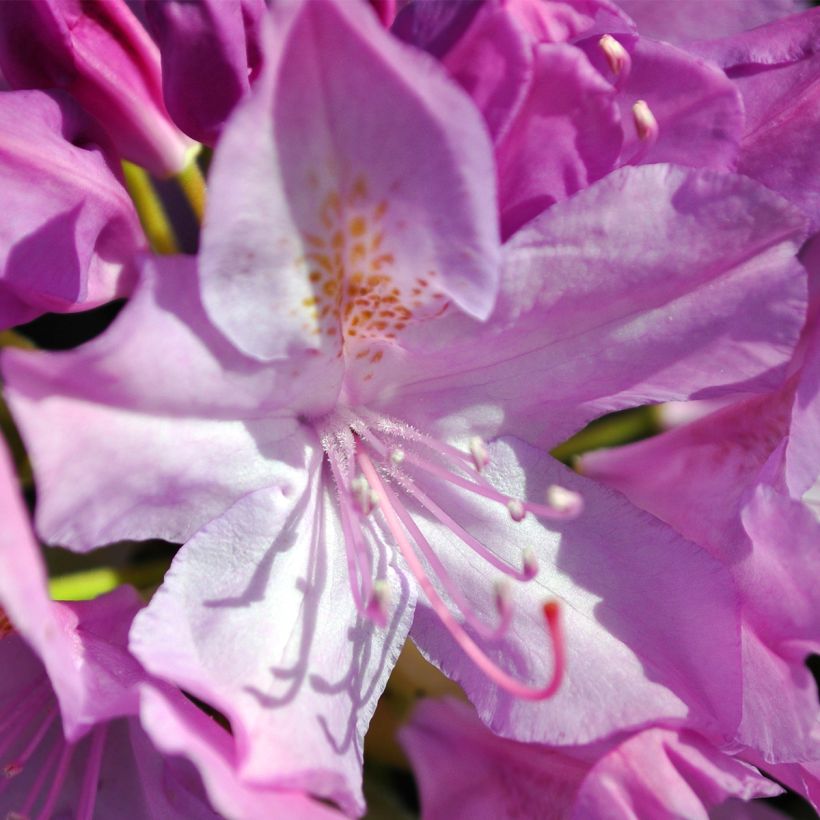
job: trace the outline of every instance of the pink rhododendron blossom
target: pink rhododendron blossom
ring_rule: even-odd
[[[133,282],[132,256],[145,245],[135,210],[123,186],[120,172],[114,164],[105,134],[67,96],[36,91],[0,92],[0,202],[4,215],[0,229],[0,329],[23,323],[47,311],[70,311],[93,307],[128,292]]]
[[[202,0],[196,3],[177,0],[161,2],[145,2],[144,7],[149,29],[157,41],[162,55],[162,77],[164,101],[176,124],[189,135],[210,145],[215,143],[228,116],[237,103],[246,95],[260,67],[259,25],[266,8],[264,0]]]
[[[487,731],[467,705],[454,700],[426,700],[417,705],[411,722],[400,731],[400,739],[410,758],[420,784],[422,816],[426,820],[443,820],[450,817],[499,818],[607,818],[629,820],[677,817],[702,820],[712,816],[710,810],[733,796],[744,800],[781,793],[780,786],[760,775],[751,765],[721,752],[694,732],[667,727],[646,728],[634,734],[592,745],[561,748],[523,744],[497,737]]]
[[[29,444],[40,484],[39,524],[48,539],[83,547],[122,537],[191,538],[133,631],[132,646],[145,664],[227,714],[238,738],[242,777],[307,788],[360,812],[357,759],[363,730],[411,620],[417,583],[422,589],[412,633],[424,651],[465,684],[485,719],[507,735],[560,743],[588,742],[661,715],[720,731],[739,719],[736,609],[727,578],[703,552],[521,442],[501,440],[486,450],[477,436],[513,432],[547,445],[559,441],[591,417],[638,401],[769,385],[790,351],[804,313],[803,271],[793,258],[803,223],[780,198],[744,178],[659,166],[624,170],[544,214],[507,245],[499,301],[488,322],[476,321],[422,282],[404,296],[401,220],[386,224],[378,252],[395,256],[361,292],[352,265],[359,236],[371,242],[375,226],[357,222],[386,210],[358,194],[325,229],[307,223],[301,253],[319,262],[338,225],[346,226],[343,262],[314,281],[311,266],[299,267],[245,338],[266,345],[285,326],[292,345],[269,364],[242,354],[213,326],[200,301],[193,262],[177,259],[149,266],[143,286],[106,335],[72,354],[6,355],[11,400]],[[533,704],[519,698],[549,682],[556,661],[543,619],[543,603],[560,599],[568,651],[565,683],[551,701]],[[255,258],[282,252],[267,204],[248,197],[232,218],[255,238]],[[210,193],[216,202],[244,180],[231,123],[214,166]],[[540,499],[561,497],[549,487],[566,484],[585,498],[586,511],[570,523],[545,525],[526,512],[553,514]],[[271,81],[262,79],[235,127],[270,116]],[[233,220],[209,218],[205,248],[239,248]],[[309,3],[296,13],[334,19],[346,19],[330,4]],[[404,206],[402,178],[391,177],[387,207],[399,213]],[[293,25],[292,54],[305,54],[310,29]],[[605,225],[600,247],[617,248],[618,269],[588,239]],[[76,436],[62,437],[51,420],[71,419]],[[532,577],[538,575],[507,593],[494,581]],[[614,689],[622,694],[616,707],[596,708]],[[280,735],[300,738],[284,752],[275,741]],[[304,195],[294,212],[313,216]],[[360,36],[337,24],[334,38]],[[380,176],[370,176],[367,191],[379,191]],[[738,255],[753,235],[756,253]],[[313,201],[320,210],[327,196],[320,189]]]
[[[30,528],[8,456],[0,448],[0,563],[0,665],[4,671],[0,685],[0,809],[10,817],[72,816],[86,820],[100,815],[133,818],[257,818],[279,816],[322,819],[338,816],[303,795],[240,784],[233,766],[234,753],[232,737],[179,693],[151,679],[126,649],[127,636],[133,617],[143,604],[132,588],[124,587],[93,601],[61,604],[48,599],[44,567]],[[221,814],[212,810],[198,773],[190,761],[200,770],[209,796]],[[151,743],[149,733],[164,755]]]
[[[157,47],[123,0],[38,0],[34,2],[0,2],[0,68],[12,88],[64,89],[104,125],[122,156],[163,177],[179,171],[187,164],[194,143],[178,130],[168,115],[163,102],[159,55]]]
[[[670,46],[636,38],[631,22],[606,0],[491,3],[472,12],[436,5],[417,18],[431,55],[397,41],[366,3],[305,0],[276,5],[263,30],[261,71],[222,129],[209,173],[208,205],[199,257],[143,258],[140,285],[109,330],[68,353],[7,351],[2,358],[6,392],[37,476],[37,530],[47,540],[82,552],[119,539],[163,538],[184,543],[156,593],[129,630],[136,680],[117,714],[140,724],[162,754],[192,761],[216,810],[238,818],[329,814],[303,797],[308,792],[360,815],[362,742],[380,694],[408,634],[427,657],[463,686],[485,724],[510,739],[548,744],[554,760],[593,744],[603,757],[585,758],[588,813],[599,813],[612,779],[642,802],[656,783],[683,812],[772,789],[750,767],[716,750],[746,745],[787,765],[807,762],[791,752],[807,738],[803,718],[781,729],[796,744],[786,756],[763,736],[771,716],[754,705],[794,668],[814,629],[813,597],[795,582],[800,601],[776,613],[767,598],[794,559],[803,568],[814,521],[789,508],[800,540],[790,552],[775,542],[783,488],[770,480],[741,522],[762,550],[743,568],[544,453],[596,417],[634,405],[690,398],[760,401],[793,386],[790,364],[806,315],[806,275],[795,256],[806,236],[806,219],[795,205],[757,181],[731,172],[744,124],[738,90],[717,68]],[[212,29],[232,67],[243,38],[227,25]],[[169,685],[174,684],[226,717],[229,735]],[[102,723],[92,704],[76,712],[94,728]]]

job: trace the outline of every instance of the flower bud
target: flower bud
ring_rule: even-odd
[[[163,104],[159,51],[137,19],[122,0],[38,0],[34,2],[0,2],[0,69],[11,88],[64,89],[105,126],[122,157],[143,166],[156,175],[167,176],[180,171],[187,163],[193,144],[172,122]]]

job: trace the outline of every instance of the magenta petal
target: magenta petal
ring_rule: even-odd
[[[339,374],[319,363],[293,361],[283,370],[264,366],[239,354],[209,323],[199,302],[194,259],[175,258],[147,263],[142,287],[105,334],[77,350],[59,354],[10,352],[3,362],[9,400],[28,444],[38,481],[38,530],[49,541],[84,550],[118,539],[160,537],[182,541],[248,491],[264,486],[275,473],[274,446],[280,459],[290,452],[297,426],[293,413],[303,399],[314,408],[335,398]]]
[[[519,740],[564,745],[593,742],[619,730],[662,719],[687,719],[688,725],[706,730],[734,729],[740,717],[740,657],[738,607],[729,574],[704,549],[684,540],[669,527],[635,509],[616,494],[574,474],[538,450],[511,439],[492,447],[488,475],[514,497],[541,500],[551,483],[577,490],[584,500],[584,513],[567,523],[542,523],[531,515],[515,525],[504,508],[497,511],[451,490],[446,508],[457,512],[460,521],[504,560],[517,566],[524,546],[533,549],[542,570],[535,580],[515,586],[511,599],[516,615],[510,632],[497,642],[484,644],[485,651],[517,677],[533,685],[547,680],[552,669],[551,651],[542,613],[543,602],[553,599],[561,606],[568,658],[565,681],[553,699],[536,703],[522,701],[499,690],[467,659],[420,598],[411,635],[425,654],[462,685],[483,719],[496,732]],[[492,624],[496,619],[487,573],[446,527],[429,524],[422,526],[458,585]]]
[[[162,53],[162,72],[164,100],[176,124],[189,135],[212,146],[233,108],[249,92],[251,80],[259,70],[260,54],[258,41],[260,21],[266,9],[264,0],[207,0],[197,3],[175,1],[171,2],[145,2],[146,19]]]
[[[0,201],[5,215],[0,226],[0,327],[13,326],[46,311],[69,311],[91,307],[127,293],[133,281],[132,257],[145,244],[136,214],[115,167],[104,133],[70,100],[62,94],[49,95],[35,90],[0,93],[0,152],[4,158],[0,172]]]
[[[442,60],[451,75],[470,95],[483,115],[494,141],[500,139],[508,128],[516,112],[526,97],[533,73],[533,60],[531,44],[506,8],[489,5],[483,6],[466,32],[460,37]],[[414,3],[410,8],[419,7],[423,10],[429,7],[429,3]]]
[[[223,516],[209,524],[181,549],[162,586],[132,629],[131,649],[152,672],[173,682],[220,710],[230,720],[237,746],[237,765],[242,779],[263,786],[304,790],[335,801],[351,814],[364,809],[360,791],[362,739],[388,675],[405,640],[413,606],[413,592],[399,572],[389,572],[391,617],[385,628],[376,627],[357,613],[352,601],[343,541],[330,496],[332,491],[320,476],[321,451],[307,449],[297,467],[280,466],[279,479],[268,488],[243,497]]]
[[[756,27],[781,17],[798,12],[807,5],[803,0],[710,0],[619,0],[619,4],[635,21],[641,34],[675,43],[684,43],[691,40],[708,39],[725,36]]]
[[[555,202],[566,198],[611,171],[621,149],[622,135],[614,88],[602,78],[579,49],[564,44],[546,45],[536,47],[533,78],[528,96],[497,150],[502,233],[506,238],[514,233],[520,226]]]
[[[214,159],[209,206],[203,237],[202,263],[203,301],[214,322],[241,349],[262,359],[280,359],[310,349],[334,358],[340,345],[336,312],[320,315],[318,302],[336,299],[340,270],[350,286],[353,276],[386,276],[389,284],[409,293],[419,277],[435,278],[443,294],[470,315],[485,319],[494,303],[498,285],[498,244],[491,144],[479,114],[466,96],[432,60],[392,40],[364,4],[317,0],[295,4],[276,18],[269,45],[270,60],[250,96],[228,124]]]

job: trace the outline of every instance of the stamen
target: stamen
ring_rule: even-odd
[[[523,503],[519,500],[510,498],[508,501],[506,506],[513,521],[518,522],[522,521],[526,515],[526,510]]]
[[[371,596],[367,608],[366,613],[371,620],[382,628],[386,626],[388,620],[391,597],[389,584],[383,579],[377,579],[373,584]]]
[[[58,764],[54,780],[48,793],[44,804],[36,820],[49,820],[52,816],[54,806],[60,793],[67,774],[74,749],[74,745],[70,744],[66,744]]]
[[[394,502],[394,507],[400,519],[424,555],[442,585],[469,624],[483,637],[489,640],[498,640],[508,629],[512,614],[510,607],[499,611],[501,618],[497,626],[493,628],[488,627],[477,614],[461,591],[460,587],[450,577],[444,565],[404,506]]]
[[[488,450],[486,444],[480,436],[475,436],[470,439],[468,446],[476,471],[481,472],[483,468],[487,466],[490,460]]]
[[[377,493],[373,491],[363,476],[358,476],[350,482],[350,486],[359,511],[362,515],[366,516],[370,514],[380,501]]]
[[[620,88],[626,81],[631,71],[631,58],[628,52],[618,40],[608,34],[604,34],[598,42],[610,69],[616,78],[616,88]]]
[[[501,559],[481,542],[467,531],[426,494],[410,479],[404,476],[399,476],[403,488],[415,498],[443,524],[449,528],[453,533],[491,565],[513,578],[524,581],[529,580],[537,571],[537,563],[535,567],[535,573],[531,574],[526,561],[526,553],[521,553],[524,562],[521,570],[516,569]]]
[[[559,485],[552,485],[547,489],[546,496],[547,505],[561,513],[569,513],[576,516],[583,509],[583,500],[580,494]]]
[[[656,142],[659,134],[659,126],[648,104],[643,100],[638,100],[632,107],[633,120],[637,135],[640,141],[638,149],[629,161],[630,164],[635,164],[641,161]]]
[[[355,501],[346,490],[343,476],[336,458],[328,452],[328,458],[336,486],[339,505],[341,522],[346,552],[349,581],[356,609],[367,617],[372,593],[372,575],[370,555],[357,522],[353,520],[355,515],[352,509]],[[350,482],[352,491],[355,479]]]
[[[355,457],[369,483],[376,489],[382,499],[381,511],[404,559],[439,618],[463,650],[488,678],[514,695],[523,699],[540,700],[550,697],[557,691],[563,675],[564,665],[563,638],[556,604],[551,602],[544,605],[544,613],[554,648],[554,667],[551,680],[541,688],[531,687],[518,681],[493,662],[457,621],[435,589],[410,543],[405,535],[392,492],[381,480],[367,453],[359,451]]]

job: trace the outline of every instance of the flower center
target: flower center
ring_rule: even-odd
[[[533,550],[523,547],[518,566],[506,562],[471,533],[422,486],[428,477],[431,483],[443,482],[505,508],[513,522],[520,522],[529,513],[552,519],[568,519],[580,512],[581,500],[577,494],[560,487],[551,487],[545,503],[536,503],[508,496],[494,487],[481,472],[489,464],[489,452],[481,439],[473,437],[466,452],[421,433],[408,425],[361,410],[355,413],[344,410],[318,424],[322,442],[334,478],[347,555],[350,585],[358,611],[380,625],[386,625],[389,605],[386,570],[374,571],[371,529],[377,522],[389,535],[434,611],[463,650],[490,679],[520,698],[535,699],[550,697],[557,689],[563,673],[563,637],[560,629],[558,604],[551,600],[542,606],[554,650],[553,678],[543,687],[534,688],[519,682],[491,661],[466,629],[486,640],[498,640],[508,631],[512,620],[512,601],[509,582],[503,578],[492,591],[498,623],[490,625],[475,611],[405,504],[404,499],[446,528],[479,559],[512,580],[529,581],[539,572]]]

